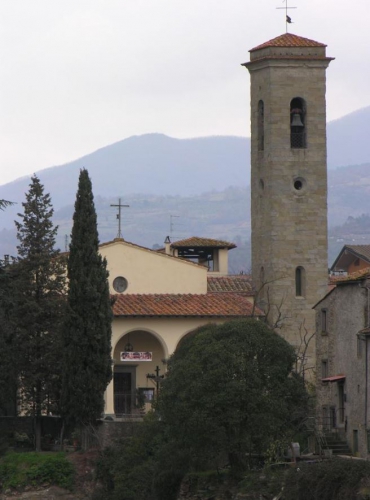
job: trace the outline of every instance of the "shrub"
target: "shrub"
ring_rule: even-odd
[[[42,454],[30,452],[28,453],[17,453],[13,452],[6,455],[0,460],[0,489],[15,488],[21,488],[27,485],[38,486],[46,483],[56,485],[68,489],[72,489],[74,478],[74,469],[72,464],[68,461],[63,453],[48,453]]]
[[[298,469],[291,470],[287,475],[284,496],[285,500],[295,500],[298,498],[301,500],[331,500],[334,498],[337,500],[358,500],[358,494],[361,487],[361,481],[366,477],[370,477],[370,463],[365,461],[342,459],[334,459],[310,465],[306,464],[300,465]]]

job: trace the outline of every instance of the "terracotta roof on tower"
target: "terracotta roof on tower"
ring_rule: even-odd
[[[113,307],[114,316],[123,317],[222,317],[226,318],[245,317],[250,317],[253,311],[253,305],[246,297],[241,294],[235,293],[209,293],[204,295],[186,294],[132,294],[114,295],[115,301]],[[255,307],[254,316],[264,316],[263,312]]]
[[[270,47],[326,47],[326,45],[316,41],[298,36],[290,33],[286,33],[281,35],[262,44],[251,49],[249,52],[251,52],[265,48]]]
[[[214,277],[208,277],[207,282],[208,292],[233,293],[242,293],[249,296],[253,296],[252,280],[250,275],[228,275],[230,276]]]
[[[236,248],[236,244],[222,240],[218,240],[209,238],[191,237],[186,239],[181,240],[171,243],[171,246],[174,248],[202,247],[225,248],[231,249]]]

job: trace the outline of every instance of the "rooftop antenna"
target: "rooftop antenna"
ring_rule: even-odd
[[[69,235],[65,234],[65,252],[68,252],[68,236]]]
[[[118,207],[118,212],[116,216],[116,217],[118,220],[118,229],[117,238],[122,238],[121,225],[121,208],[125,207],[129,207],[129,205],[127,205],[121,204],[121,198],[119,198],[118,204],[112,204],[109,206],[114,207]]]
[[[174,215],[170,215],[170,234],[172,235],[174,227],[174,223],[173,220],[175,218],[180,218],[180,216]]]
[[[289,7],[288,4],[288,0],[283,0],[283,3],[285,3],[285,7],[279,7],[276,9],[281,10],[285,10],[286,18],[286,33],[288,33],[288,24],[292,24],[293,22],[291,18],[288,14],[288,10],[291,9],[295,9],[298,7]]]

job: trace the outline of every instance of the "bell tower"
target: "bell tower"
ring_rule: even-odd
[[[315,314],[311,307],[325,295],[328,279],[327,244],[327,179],[326,156],[326,69],[332,59],[326,56],[326,46],[318,42],[287,33],[250,50],[250,62],[243,64],[250,71],[251,83],[251,209],[252,231],[252,274],[258,303],[265,311],[271,325],[302,354],[305,334],[307,339],[315,330]],[[314,366],[314,338],[310,343],[305,362],[307,369]]]

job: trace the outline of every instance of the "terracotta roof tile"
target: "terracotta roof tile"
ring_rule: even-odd
[[[347,282],[352,281],[362,280],[363,279],[370,275],[370,267],[366,267],[358,271],[345,275],[330,276],[329,281],[330,279],[330,284],[335,284],[336,285]]]
[[[326,47],[326,45],[315,41],[310,39],[304,38],[290,33],[286,33],[281,35],[262,44],[251,49],[250,52],[258,50],[269,47]]]
[[[136,294],[114,295],[115,301],[113,308],[114,316],[123,317],[222,317],[226,318],[243,317],[248,317],[252,314],[253,306],[247,298],[241,294],[235,293],[208,293],[203,295],[187,294]],[[264,316],[263,312],[256,307],[255,316]]]
[[[236,248],[236,244],[222,240],[218,240],[209,238],[191,237],[186,239],[181,240],[171,243],[171,247],[176,248],[201,247],[225,248],[231,249]]]
[[[358,256],[370,261],[370,245],[345,245],[344,249],[345,248],[346,248],[352,251]]]
[[[228,275],[230,276],[218,277],[208,277],[207,282],[208,292],[231,293],[236,292],[245,294],[249,296],[253,296],[254,294],[252,284],[252,279],[250,275]]]

